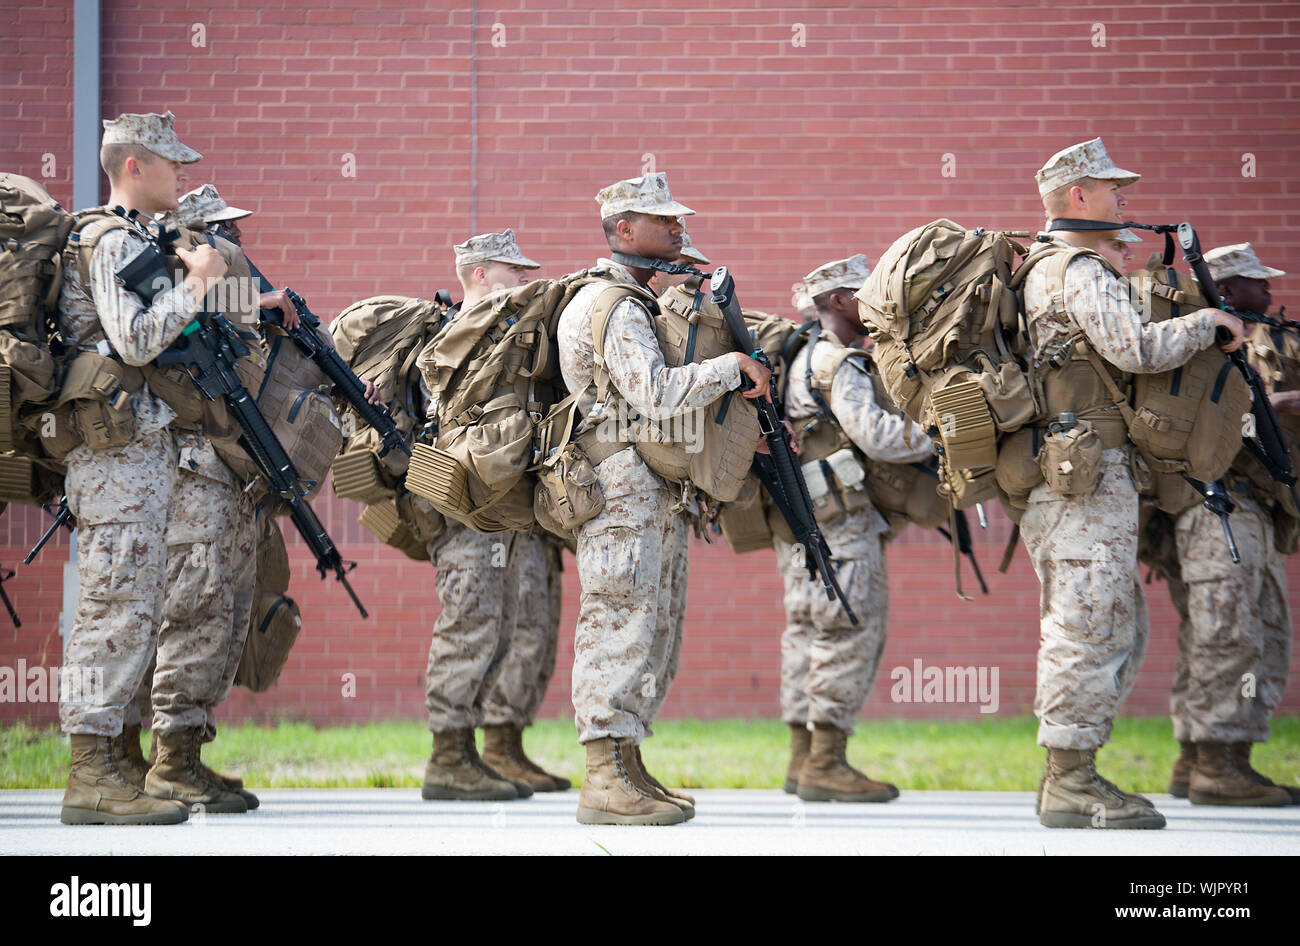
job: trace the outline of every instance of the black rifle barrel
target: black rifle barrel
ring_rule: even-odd
[[[23,559],[23,565],[29,565],[53,536],[60,526],[65,525],[72,517],[67,501],[66,495],[61,500],[54,520]],[[44,507],[48,510],[48,506]]]
[[[760,429],[768,445],[769,456],[755,464],[755,469],[805,553],[805,562],[811,578],[820,578],[829,601],[838,598],[852,624],[856,626],[859,622],[836,578],[831,552],[816,522],[813,504],[788,432],[777,409],[775,382],[769,381],[771,400],[759,397],[750,401],[757,410]],[[737,350],[752,357],[771,371],[772,367],[764,351],[754,347],[734,290],[734,281],[725,267],[718,267],[711,276],[710,287],[713,302],[722,311]],[[742,390],[752,389],[753,382],[742,374]]]
[[[279,309],[261,309],[263,320],[283,328],[302,353],[311,359],[332,382],[337,393],[344,398],[357,414],[361,421],[371,427],[380,435],[382,444],[378,455],[384,456],[392,449],[396,449],[410,457],[412,449],[405,436],[396,426],[387,407],[374,405],[366,400],[364,383],[339,356],[333,347],[322,342],[315,333],[321,324],[318,316],[314,315],[301,295],[286,287],[284,291],[296,309],[300,324],[292,330],[283,327],[283,316]],[[250,270],[263,292],[275,291],[272,284],[245,254]]]

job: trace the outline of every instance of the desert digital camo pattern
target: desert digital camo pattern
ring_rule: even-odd
[[[65,487],[70,509],[77,520],[79,596],[73,627],[64,646],[62,666],[78,680],[103,679],[102,694],[97,687],[85,687],[76,703],[61,694],[60,721],[64,732],[112,736],[121,731],[128,702],[132,702],[152,656],[163,609],[167,515],[177,474],[177,452],[171,432],[164,428],[139,436],[123,446],[92,452],[82,444],[68,454]]]
[[[486,535],[450,521],[446,533],[429,543],[428,549],[436,574],[436,588],[442,609],[434,624],[426,674],[426,706],[432,733],[484,725],[484,697],[493,687],[510,643],[510,627],[506,621],[507,578],[514,533]]]
[[[207,438],[198,433],[186,431],[175,434],[178,453],[177,472],[166,529],[166,582],[163,620],[159,630],[152,697],[154,729],[161,733],[191,728],[201,729],[201,741],[210,741],[216,736],[215,709],[229,694],[248,630],[251,593],[240,596],[241,586],[251,586],[252,574],[247,562],[257,560],[252,500],[236,485],[232,472],[218,456]],[[242,614],[234,613],[237,597],[246,603]]]
[[[595,468],[606,503],[603,512],[582,526],[577,539],[578,570],[582,593],[575,640],[573,699],[580,743],[609,736],[641,740],[649,734],[648,724],[661,706],[678,661],[685,588],[674,598],[673,577],[686,574],[686,528],[679,497],[673,496],[631,447],[611,456]],[[611,385],[635,411],[648,418],[666,419],[707,405],[741,384],[737,361],[730,355],[672,369],[665,365],[647,309],[629,299],[615,306],[608,321],[604,355]],[[596,402],[591,316],[596,299],[607,283],[595,283],[580,290],[561,313],[557,332],[562,374],[570,392],[582,392],[579,406],[588,425]],[[609,269],[616,281],[634,282],[627,269],[604,258],[597,265]]]
[[[870,271],[865,254],[857,254],[851,257],[824,263],[803,277],[804,291],[811,297],[816,297],[837,288],[851,289],[855,292],[859,291],[870,275]]]
[[[512,628],[497,676],[483,698],[483,723],[488,726],[511,724],[522,728],[531,725],[544,698],[555,668],[561,609],[561,570],[560,549],[556,544],[541,538],[520,534],[514,540],[505,588],[507,597],[502,619]]]
[[[1234,493],[1233,530],[1241,558],[1240,564],[1233,564],[1217,517],[1199,504],[1181,514],[1176,523],[1176,539],[1181,577],[1169,580],[1171,598],[1180,615],[1179,653],[1170,705],[1176,740],[1199,742],[1266,742],[1270,735],[1269,721],[1284,692],[1290,656],[1291,628],[1283,558],[1274,550],[1272,517],[1252,498]]]
[[[1040,196],[1044,196],[1054,190],[1067,184],[1086,178],[1114,180],[1122,187],[1134,183],[1140,179],[1140,174],[1115,167],[1100,137],[1068,147],[1056,153],[1035,173]]]
[[[600,190],[595,198],[599,205],[602,219],[629,211],[664,216],[679,216],[695,214],[693,210],[675,201],[669,190],[665,172],[657,172],[617,182]]]
[[[1212,278],[1217,282],[1236,276],[1264,280],[1286,276],[1286,271],[1263,265],[1250,242],[1213,248],[1205,252],[1204,258]]]
[[[453,248],[455,261],[458,266],[481,262],[499,262],[533,269],[540,268],[540,264],[523,255],[518,245],[513,230],[508,228],[502,233],[491,232],[474,236]]]
[[[835,573],[860,623],[854,628],[838,599],[828,601],[820,584],[810,580],[801,549],[776,536],[775,542],[786,590],[787,628],[782,638],[782,719],[789,723],[826,723],[852,733],[855,719],[872,689],[886,641],[888,621],[888,577],[884,530],[878,529],[879,513],[869,507],[846,514],[822,529],[838,565]]]
[[[1049,748],[1083,750],[1096,748],[1108,741],[1114,719],[1134,683],[1145,652],[1149,628],[1146,602],[1139,583],[1137,562],[1138,496],[1131,479],[1127,448],[1103,450],[1099,481],[1093,495],[1065,498],[1040,485],[1031,493],[1019,528],[1041,586],[1040,603],[1041,636],[1038,656],[1035,712],[1039,719],[1038,744]]]
[[[1192,313],[1157,323],[1144,323],[1143,316],[1133,304],[1129,288],[1095,257],[1084,256],[1074,259],[1067,268],[1063,293],[1065,312],[1049,306],[1051,289],[1047,284],[1048,265],[1035,266],[1026,277],[1024,290],[1030,345],[1035,353],[1061,346],[1077,329],[1083,331],[1091,347],[1107,362],[1127,373],[1157,373],[1175,369],[1215,342],[1213,313]]]
[[[193,163],[201,159],[202,155],[180,142],[174,129],[175,116],[169,111],[165,113],[125,113],[112,120],[103,120],[102,144],[138,144],[165,158],[182,163]]]

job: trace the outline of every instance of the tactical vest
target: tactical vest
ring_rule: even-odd
[[[604,359],[606,329],[613,308],[627,297],[639,299],[653,319],[657,341],[667,367],[676,368],[735,352],[734,342],[721,312],[699,288],[698,276],[668,290],[657,301],[647,290],[621,283],[609,286],[598,295],[592,315],[594,374],[598,409],[608,418],[619,420],[620,443],[602,444],[609,455],[632,444],[649,467],[668,482],[684,487],[688,482],[720,503],[736,499],[751,467],[759,435],[757,413],[736,390],[726,392],[712,404],[680,416],[660,421],[640,417],[611,385]]]

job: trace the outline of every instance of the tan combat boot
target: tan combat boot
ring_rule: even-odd
[[[1238,769],[1249,776],[1260,784],[1267,786],[1277,785],[1271,779],[1254,769],[1249,760],[1254,743],[1247,741],[1232,744],[1232,750],[1237,763]],[[1285,785],[1281,785],[1283,789],[1287,791],[1291,799],[1290,803],[1300,805],[1300,787]]]
[[[1196,761],[1190,776],[1188,797],[1192,804],[1222,806],[1254,806],[1271,807],[1287,805],[1291,800],[1289,793],[1282,787],[1262,784],[1240,769],[1230,744],[1219,742],[1198,742]]]
[[[621,825],[667,825],[683,823],[686,819],[683,810],[676,804],[654,797],[637,787],[630,776],[626,763],[633,750],[630,740],[605,737],[586,744],[586,776],[580,792],[577,819],[580,824]]]
[[[788,794],[795,794],[797,790],[798,778],[804,762],[809,754],[811,745],[811,733],[808,729],[806,724],[796,723],[789,724],[791,735],[791,759],[788,766],[783,786],[783,791]]]
[[[204,763],[200,757],[198,761],[198,765],[208,779],[228,791],[237,793],[244,799],[249,811],[259,808],[261,803],[255,794],[245,789],[242,780],[235,776],[229,776],[212,769]],[[146,768],[151,767],[156,758],[158,738],[156,730],[152,730],[150,753],[145,764]]]
[[[1187,798],[1189,789],[1188,784],[1197,754],[1195,744],[1190,741],[1180,741],[1180,753],[1174,763],[1168,787],[1169,794],[1177,798]]]
[[[181,801],[193,808],[200,805],[209,813],[245,813],[249,809],[246,801],[238,794],[213,781],[204,773],[199,757],[199,731],[196,726],[160,734],[156,759],[146,778],[146,790],[153,796]]]
[[[643,773],[649,784],[668,797],[676,803],[684,803],[693,809],[695,805],[695,798],[681,789],[668,789],[656,778],[649,772],[644,763],[639,744],[634,744],[632,748],[635,764],[639,772]]]
[[[504,777],[514,782],[524,781],[533,791],[540,792],[562,791],[571,788],[571,783],[562,777],[551,775],[527,757],[522,744],[522,728],[511,724],[484,726],[484,750],[481,757],[484,762]]]
[[[1048,827],[1067,828],[1156,829],[1165,827],[1165,819],[1146,798],[1125,793],[1100,776],[1095,769],[1095,750],[1069,750],[1049,748],[1047,774],[1041,790],[1040,823]]]
[[[666,789],[645,769],[638,745],[630,745],[629,750],[624,755],[625,766],[634,785],[647,795],[673,804],[682,810],[687,822],[695,817],[694,800],[682,793],[673,793]]]
[[[520,795],[515,783],[500,776],[482,762],[474,746],[472,728],[464,728],[434,733],[434,749],[426,768],[421,793],[423,800],[436,800],[504,801],[517,799]]]
[[[183,805],[152,797],[125,778],[118,766],[120,744],[111,737],[88,734],[71,734],[72,763],[61,811],[61,823],[72,825],[176,824],[187,821],[188,811]]]
[[[826,723],[814,723],[808,754],[798,776],[796,791],[798,797],[806,801],[887,802],[899,796],[898,789],[890,783],[878,782],[848,765],[846,758],[847,731]]]
[[[143,793],[149,764],[145,759],[140,744],[141,726],[137,724],[132,726],[124,726],[121,734],[113,738],[119,772]]]

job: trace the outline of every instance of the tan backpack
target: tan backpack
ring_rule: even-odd
[[[274,517],[269,515],[258,515],[259,538],[256,551],[257,561],[253,603],[247,638],[236,673],[235,683],[256,692],[265,692],[277,681],[301,629],[301,614],[296,602],[287,596],[290,579],[289,561],[282,534]]]
[[[620,296],[608,289],[598,300],[592,318],[597,402],[608,412],[630,417],[636,451],[649,467],[671,484],[683,485],[689,482],[718,503],[735,500],[750,469],[759,435],[757,413],[736,390],[727,392],[714,403],[660,423],[641,421],[612,389],[604,361],[605,338],[609,316]],[[720,310],[700,288],[699,277],[692,276],[679,286],[669,288],[659,297],[657,310],[652,310],[656,336],[667,367],[673,368],[701,362],[735,351],[734,341]]]
[[[451,308],[445,301],[398,296],[376,296],[349,305],[329,326],[337,352],[359,377],[374,384],[381,400],[388,406],[396,427],[412,439],[426,423],[421,376],[416,363],[421,352],[448,322]],[[358,521],[377,538],[415,560],[428,560],[427,543],[445,533],[446,520],[428,500],[405,489],[408,455],[395,449],[380,457],[381,437],[349,408],[344,420],[346,438],[343,451],[333,463],[333,487],[336,495],[365,504]]]
[[[1018,356],[1019,307],[1011,285],[1014,260],[1026,250],[1018,241],[1026,233],[968,230],[945,218],[908,232],[887,249],[858,294],[860,316],[875,344],[872,354],[892,403],[939,442],[941,490],[959,510],[996,495],[994,475],[999,438],[1031,420],[1039,412],[1027,374]]]

